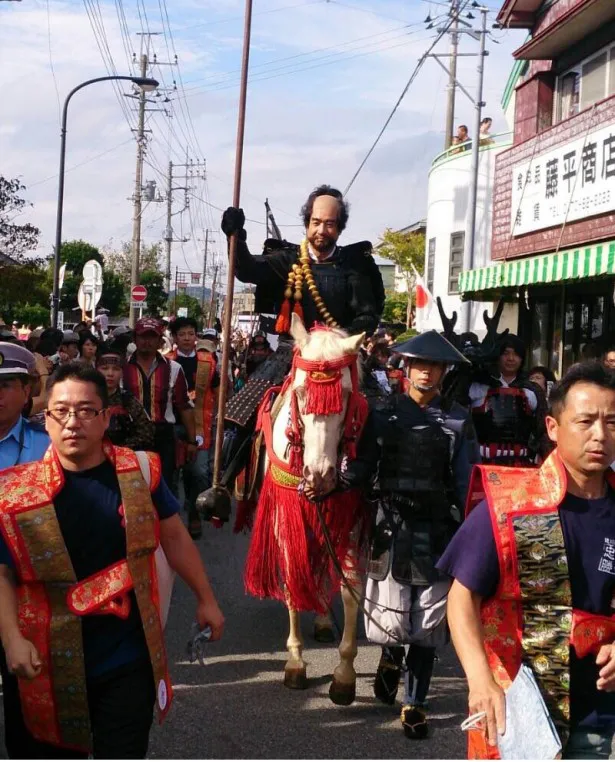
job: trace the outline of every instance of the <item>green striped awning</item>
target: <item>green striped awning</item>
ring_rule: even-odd
[[[481,268],[461,272],[459,279],[459,291],[464,295],[480,292],[537,284],[542,284],[611,275],[615,275],[615,241],[528,258],[497,263]]]

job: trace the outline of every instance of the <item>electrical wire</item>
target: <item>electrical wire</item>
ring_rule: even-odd
[[[253,17],[263,15],[270,14],[286,10],[307,6],[327,3],[330,0],[306,0],[306,1],[289,5],[280,6],[276,8],[253,12]],[[243,20],[243,16],[234,16],[203,23],[174,29],[179,32],[195,29],[199,29],[204,27],[233,22],[239,20]]]
[[[106,155],[123,146],[133,142],[133,138],[131,137],[110,148],[103,151],[65,169],[65,173],[70,172],[82,166]],[[28,189],[45,183],[58,177],[57,173],[40,180],[28,184]]]
[[[419,59],[409,79],[403,89],[401,94],[379,133],[344,191],[346,196],[375,149],[402,102],[407,93],[430,53],[436,46],[448,31],[453,23],[454,19],[451,19],[443,29],[438,34],[431,44]],[[463,7],[459,9],[459,14],[466,8],[470,0],[465,0]]]
[[[49,0],[46,0],[47,28],[48,46],[49,64],[53,80],[58,106],[58,120],[61,125],[62,117],[61,118],[62,108],[59,90],[56,77],[53,61],[51,38],[51,28],[50,9]]]

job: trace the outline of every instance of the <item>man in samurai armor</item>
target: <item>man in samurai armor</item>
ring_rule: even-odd
[[[395,347],[405,360],[407,378],[401,391],[385,398],[371,410],[359,446],[357,458],[349,463],[340,478],[344,486],[366,486],[374,484],[378,507],[368,572],[365,624],[368,638],[384,646],[374,685],[375,695],[386,704],[394,704],[401,673],[405,668],[405,684],[401,720],[405,735],[413,740],[427,737],[426,703],[437,649],[447,643],[446,600],[451,581],[434,566],[461,522],[473,464],[478,461],[478,449],[469,412],[456,402],[444,399],[439,390],[448,367],[469,362],[443,337],[433,329]]]
[[[346,329],[352,336],[364,332],[370,336],[377,327],[384,304],[385,295],[381,275],[373,257],[371,243],[365,241],[343,246],[337,243],[348,221],[349,208],[340,191],[322,184],[310,194],[301,211],[306,233],[305,239],[299,245],[276,239],[266,240],[262,256],[252,256],[246,243],[245,218],[243,210],[232,207],[226,210],[222,219],[222,229],[227,236],[237,234],[236,277],[240,282],[256,284],[255,313],[278,315],[275,328],[280,337],[277,350],[254,371],[243,388],[227,402],[225,414],[224,464],[226,471],[222,479],[222,487],[230,485],[239,471],[246,465],[257,410],[268,388],[281,384],[290,370],[292,359],[292,341],[289,336],[291,313],[299,314],[308,330],[318,323]],[[229,501],[219,493],[211,499]]]
[[[502,465],[533,465],[542,449],[544,430],[544,417],[546,413],[546,399],[540,388],[529,380],[522,370],[525,354],[525,345],[515,334],[507,334],[500,341],[496,372],[479,369],[474,375],[468,394],[475,428],[480,446],[481,462]]]
[[[610,466],[615,459],[615,373],[595,361],[574,365],[550,394],[551,411],[546,420],[547,434],[556,447],[539,469],[514,468],[484,465],[474,471],[471,495],[483,492],[487,498],[474,507],[470,500],[466,519],[437,565],[454,579],[448,599],[448,617],[453,641],[468,680],[470,725],[469,759],[526,758],[506,747],[506,728],[505,693],[515,680],[527,687],[533,679],[544,702],[542,721],[552,720],[557,736],[543,734],[555,748],[534,751],[535,758],[610,759],[615,730],[615,478]],[[522,729],[536,745],[540,740],[534,716],[527,715]],[[532,693],[526,687],[522,695],[524,701]],[[560,742],[564,752],[556,753]]]

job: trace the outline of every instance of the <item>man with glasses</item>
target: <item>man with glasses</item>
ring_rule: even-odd
[[[169,710],[172,694],[166,663],[154,551],[160,544],[172,569],[191,587],[197,599],[196,620],[201,628],[212,627],[212,640],[221,637],[224,621],[197,550],[178,515],[178,505],[161,476],[160,457],[113,446],[104,436],[110,419],[106,382],[99,372],[78,362],[60,367],[50,379],[46,423],[51,442],[42,464],[25,464],[0,472],[0,634],[10,671],[19,678],[19,691],[4,685],[4,702],[9,717],[10,757],[28,758],[141,758],[145,757],[155,703],[161,717]]]

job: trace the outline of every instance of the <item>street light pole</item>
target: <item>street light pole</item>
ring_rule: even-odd
[[[85,87],[95,83],[114,80],[124,80],[131,81],[146,90],[154,90],[159,84],[157,80],[149,78],[120,75],[114,75],[95,78],[85,81],[71,90],[65,99],[62,113],[60,159],[57,208],[54,259],[52,303],[52,327],[57,329],[60,297],[59,282],[63,211],[65,166],[67,121],[68,107],[70,100],[74,94]]]

